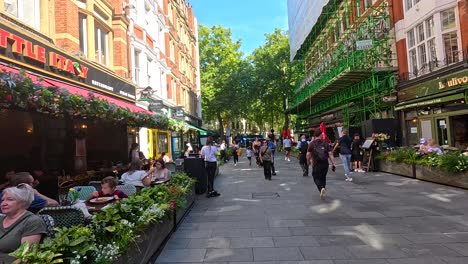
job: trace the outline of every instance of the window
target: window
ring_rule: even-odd
[[[412,8],[413,4],[413,0],[407,0],[405,1],[406,3],[406,10],[408,10]]]
[[[432,63],[437,63],[437,56],[436,51],[435,38],[432,39],[427,42],[428,47],[429,59],[429,61]]]
[[[412,29],[407,33],[408,43],[408,47],[410,48],[414,46],[415,45],[415,41],[414,30]]]
[[[80,49],[83,54],[87,55],[87,19],[86,15],[82,14],[79,14],[79,33]]]
[[[5,12],[13,16],[14,16],[28,25],[36,29],[40,29],[40,0],[4,0],[4,8]]]
[[[443,31],[449,29],[454,28],[455,26],[455,13],[453,9],[449,9],[451,10],[448,10],[441,12],[442,28]]]
[[[96,58],[95,58],[97,62],[102,63],[100,64],[108,65],[108,32],[101,26],[97,24],[95,24],[95,46],[96,52],[95,54]]]
[[[167,133],[163,133],[159,132],[158,135],[158,150],[160,153],[163,152],[168,152],[168,140]]]
[[[135,83],[138,85],[136,86],[140,86],[140,77],[139,79],[140,71],[140,51],[135,50],[134,55],[134,75]]]
[[[434,21],[433,17],[431,17],[425,21],[426,25],[426,37],[429,38],[433,36],[434,34]]]
[[[152,60],[148,58],[147,63],[147,84],[150,85],[151,85],[151,68]]]
[[[425,40],[424,29],[424,24],[422,23],[416,26],[417,30],[418,38],[418,43],[419,43]]]
[[[426,47],[424,43],[418,46],[418,50],[419,64],[420,68],[424,68],[426,66],[427,60]]]
[[[410,71],[415,75],[417,75],[418,69],[417,62],[417,58],[416,51],[417,50],[413,49],[409,51],[410,67]]]
[[[443,34],[443,39],[445,56],[446,64],[448,64],[455,63],[459,61],[458,56],[459,58],[458,51],[458,47],[457,32],[451,32],[449,33]]]

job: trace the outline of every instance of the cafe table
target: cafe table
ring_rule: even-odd
[[[119,200],[114,199],[104,202],[91,202],[93,199],[85,201],[85,204],[88,210],[91,214],[94,214],[99,212],[102,211],[103,208],[110,204],[112,204]]]

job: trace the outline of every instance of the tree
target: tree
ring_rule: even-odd
[[[250,77],[249,72],[253,67],[242,59],[243,55],[240,49],[241,44],[240,40],[233,41],[230,29],[226,29],[221,26],[214,26],[209,28],[199,24],[199,40],[202,104],[202,112],[204,121],[218,121],[220,135],[224,135],[224,128],[223,123],[233,118],[240,117],[245,114],[246,108],[242,107],[248,97]]]
[[[290,63],[290,53],[288,36],[286,32],[276,28],[273,33],[265,35],[267,40],[264,45],[254,50],[252,54],[249,58],[253,64],[254,72],[255,86],[258,88],[257,107],[263,107],[263,111],[259,111],[255,112],[253,118],[264,123],[266,119],[270,121],[273,128],[275,120],[283,122],[282,129],[289,127],[290,119],[289,114],[285,113],[287,106],[287,100],[292,97],[297,82],[302,79],[302,72],[300,68],[300,64],[294,64]]]

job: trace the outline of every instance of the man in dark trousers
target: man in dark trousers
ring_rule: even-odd
[[[315,130],[314,135],[314,140],[309,144],[307,152],[307,162],[312,165],[312,174],[315,183],[320,194],[320,198],[323,199],[326,193],[326,177],[328,170],[329,165],[328,160],[330,160],[332,164],[332,170],[335,171],[335,164],[333,155],[332,150],[328,144],[321,139],[322,132],[319,130]]]
[[[303,171],[303,176],[308,176],[309,168],[309,166],[307,162],[306,155],[307,155],[308,143],[305,135],[301,135],[301,139],[298,143],[298,145],[297,147],[299,151],[299,162],[301,167]]]

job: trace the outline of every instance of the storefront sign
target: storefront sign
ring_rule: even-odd
[[[455,89],[468,85],[468,70],[464,70],[459,72],[443,76],[438,77],[431,80],[418,85],[413,86],[409,88],[405,88],[398,92],[398,97],[400,102],[406,101],[418,98],[435,94],[448,90]]]
[[[411,127],[410,132],[413,134],[417,134],[418,130],[417,127]]]
[[[373,47],[373,43],[372,40],[371,40],[365,39],[367,40],[360,40],[356,41],[356,50],[364,50],[371,49]]]
[[[397,100],[397,96],[384,96],[383,98],[382,96],[382,101],[385,102],[395,102]]]
[[[464,94],[455,94],[450,96],[440,97],[428,100],[405,104],[403,103],[395,107],[394,110],[397,111],[409,108],[415,108],[430,105],[447,102],[458,100],[464,98]]]
[[[11,63],[43,75],[49,76],[60,79],[92,89],[116,95],[132,101],[136,100],[135,91],[135,86],[113,74],[91,64],[79,58],[70,55],[60,50],[51,44],[43,40],[32,37],[10,27],[0,22],[0,61],[7,61]]]

